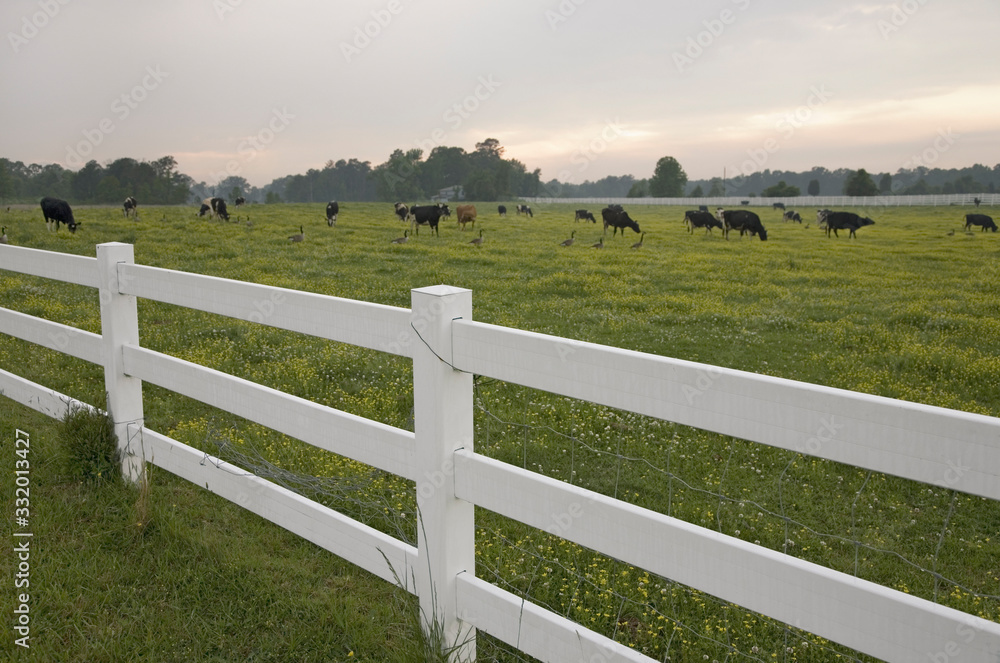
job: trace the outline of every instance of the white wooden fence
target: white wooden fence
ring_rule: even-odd
[[[0,245],[0,268],[100,288],[102,335],[0,308],[0,332],[104,366],[110,408],[125,456],[124,472],[140,481],[147,461],[212,491],[387,580],[414,577],[422,612],[443,622],[449,642],[466,641],[458,656],[474,660],[476,628],[546,662],[648,661],[652,659],[475,577],[474,505],[478,505],[828,639],[887,661],[963,661],[997,663],[1000,650],[999,624],[475,454],[473,435],[472,373],[990,498],[1000,500],[1000,419],[851,392],[474,322],[470,291],[443,286],[413,289],[411,310],[133,264],[132,245],[112,243],[97,246],[97,259]],[[136,299],[140,297],[413,358],[415,425],[413,433],[346,413],[139,346]],[[278,486],[182,444],[144,426],[141,391],[142,380],[233,413],[320,447],[415,481],[420,524],[416,548]],[[64,416],[70,398],[0,369],[0,395],[55,417]]]
[[[867,196],[863,197],[849,196],[751,197],[747,196],[655,198],[650,197],[642,198],[579,197],[575,198],[531,197],[521,199],[534,204],[562,203],[683,206],[696,209],[699,205],[733,207],[746,205],[771,207],[776,203],[784,204],[787,209],[814,209],[840,207],[853,207],[876,208],[907,206],[958,206],[969,207],[961,213],[974,211],[974,199],[979,197],[981,206],[992,206],[1000,204],[1000,194],[990,193],[973,194],[897,195]]]

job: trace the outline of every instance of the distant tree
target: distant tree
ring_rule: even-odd
[[[101,203],[117,203],[122,201],[127,194],[116,176],[112,175],[106,175],[100,182],[97,188],[96,195],[96,202]]]
[[[709,191],[707,195],[709,197],[716,197],[725,195],[723,180],[717,177],[711,179]]]
[[[505,150],[500,144],[498,140],[494,138],[486,138],[483,142],[477,143],[475,145],[476,152],[492,158],[493,157],[501,159]]]
[[[265,198],[265,204],[271,204],[280,203],[282,202],[281,198],[279,194],[273,191],[268,191]]]
[[[843,191],[844,195],[851,196],[872,196],[877,195],[879,190],[870,174],[864,169],[860,169],[847,177],[845,182]]]
[[[649,195],[653,197],[682,197],[688,178],[678,161],[674,157],[666,156],[657,161],[653,176],[649,181]]]
[[[627,194],[627,198],[637,198],[648,197],[649,194],[648,189],[648,184],[647,180],[643,179],[642,180],[638,180],[633,183]]]
[[[689,195],[696,198],[704,197],[704,193],[701,185],[697,185],[694,189]]]
[[[74,199],[79,202],[95,202],[97,198],[97,193],[98,187],[105,174],[104,169],[96,160],[91,160],[84,165],[76,174],[73,180],[71,188]]]
[[[464,186],[465,194],[468,200],[483,201],[489,202],[497,200],[498,196],[498,188],[493,174],[486,170],[478,170],[470,174]]]
[[[808,184],[807,192],[811,196],[818,196],[820,192],[820,183],[818,179],[811,179]]]
[[[892,192],[892,177],[888,172],[882,175],[879,181],[878,187],[881,194],[888,194]]]
[[[785,181],[781,180],[777,184],[763,190],[761,194],[764,197],[796,197],[800,195],[800,191],[799,187],[785,184]]]

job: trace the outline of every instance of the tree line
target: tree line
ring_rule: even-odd
[[[78,171],[71,171],[58,164],[40,165],[0,158],[0,202],[19,202],[36,201],[45,196],[61,198],[84,204],[119,204],[128,196],[134,196],[145,204],[186,204],[191,196],[192,178],[177,171],[177,162],[171,155],[149,162],[124,157],[102,165],[92,159]]]
[[[486,139],[469,152],[460,147],[436,146],[425,156],[421,149],[394,150],[384,162],[373,167],[370,162],[353,158],[327,161],[323,168],[278,178],[260,188],[235,175],[213,184],[198,182],[177,170],[177,161],[170,155],[150,162],[121,157],[102,165],[93,159],[76,172],[56,164],[40,165],[0,158],[0,202],[32,202],[49,195],[84,204],[118,204],[127,196],[134,196],[144,204],[186,204],[216,195],[234,199],[239,196],[256,202],[401,201],[410,203],[439,197],[489,202],[524,197],[570,198],[575,197],[710,197],[733,196],[793,197],[801,195],[848,195],[859,196],[968,193],[995,193],[1000,187],[1000,164],[990,167],[978,164],[963,169],[916,168],[872,174],[864,170],[814,168],[803,172],[764,170],[736,177],[689,180],[681,164],[671,155],[659,159],[650,178],[636,179],[633,175],[608,176],[594,182],[566,183],[553,179],[542,183],[540,168],[530,171],[518,160],[504,158],[504,149],[495,138]]]

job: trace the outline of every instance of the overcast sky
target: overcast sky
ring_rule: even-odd
[[[579,182],[614,175],[650,176],[659,157],[675,156],[692,180],[764,169],[804,170],[817,166],[891,172],[916,165],[955,167],[1000,163],[1000,2],[993,0],[904,0],[893,2],[722,0],[687,2],[620,0],[513,0],[492,3],[445,0],[369,0],[352,2],[309,0],[176,0],[168,3],[115,0],[4,0],[0,8],[6,43],[0,46],[1,156],[30,163],[59,163],[74,169],[93,158],[102,163],[124,156],[147,160],[173,154],[180,171],[212,184],[228,174],[241,175],[257,186],[343,158],[383,163],[394,148],[458,146],[470,151],[485,138],[494,137],[530,170],[541,167],[543,180]]]

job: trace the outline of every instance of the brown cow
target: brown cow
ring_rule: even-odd
[[[477,211],[474,205],[459,205],[456,209],[457,218],[462,230],[464,230],[466,223],[472,222],[473,229],[477,215]]]

